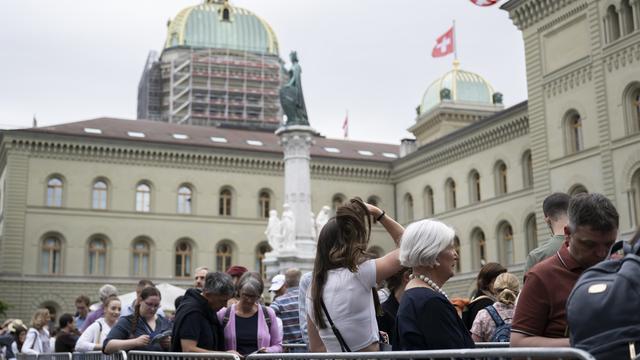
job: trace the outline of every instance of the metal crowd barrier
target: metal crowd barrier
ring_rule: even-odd
[[[302,353],[307,352],[307,345],[302,343],[282,343],[283,351],[284,352]]]
[[[508,342],[476,342],[475,345],[476,348],[508,348],[510,347],[510,343]]]
[[[74,352],[72,355],[72,360],[127,360],[127,355],[125,351],[120,351],[115,353],[111,355],[106,355],[99,351],[92,351],[88,352]]]
[[[214,360],[240,360],[240,357],[231,353],[191,353],[169,352],[157,352],[135,351],[129,351],[125,360]]]
[[[244,360],[315,360],[342,359],[346,360],[353,359],[361,360],[365,359],[369,360],[404,359],[450,359],[465,358],[470,359],[495,358],[502,359],[517,358],[530,360],[537,359],[543,359],[566,360],[572,359],[583,360],[597,360],[590,354],[582,350],[571,348],[486,348],[482,349],[464,349],[442,350],[414,351],[373,352],[327,353],[288,353],[254,354],[247,356]]]
[[[19,353],[15,355],[17,360],[72,360],[72,353],[52,353],[30,354]]]

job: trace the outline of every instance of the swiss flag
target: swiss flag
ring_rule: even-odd
[[[469,0],[476,5],[481,6],[490,6],[494,5],[499,1],[497,0]]]
[[[438,38],[435,46],[432,51],[432,57],[442,57],[450,54],[454,52],[454,29],[452,26],[449,30]]]

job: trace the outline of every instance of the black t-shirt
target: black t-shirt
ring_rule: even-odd
[[[223,350],[223,345],[219,336],[218,328],[220,327],[216,317],[212,318],[213,324],[199,312],[191,312],[185,316],[182,326],[176,331],[180,339],[193,340],[197,342],[197,347],[209,350]]]
[[[258,350],[257,340],[258,324],[258,313],[256,312],[253,316],[246,318],[241,317],[236,314],[235,318],[236,336],[236,351],[242,355],[248,355]]]
[[[480,292],[476,294],[475,300],[468,304],[465,310],[462,314],[462,318],[463,322],[468,330],[470,330],[476,317],[478,312],[483,309],[492,304],[496,301],[492,298],[487,296]]]
[[[55,352],[73,352],[75,348],[76,343],[78,339],[78,336],[72,333],[60,332],[57,336],[55,342]]]
[[[378,326],[380,331],[386,332],[389,336],[390,344],[394,345],[394,333],[397,311],[398,313],[399,304],[393,293],[392,293],[387,300],[383,303],[381,305],[383,311],[383,315],[377,318]]]
[[[413,288],[406,291],[401,300],[396,319],[396,340],[399,346],[393,350],[427,350],[473,348],[474,344],[469,332],[465,327],[452,304],[441,294],[427,288]]]

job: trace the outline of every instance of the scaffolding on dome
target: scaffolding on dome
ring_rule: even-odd
[[[275,130],[280,124],[282,116],[279,100],[279,89],[286,79],[281,58],[275,55],[227,49],[175,49],[170,60],[158,61],[146,66],[139,87],[138,104],[138,118],[182,124],[209,126],[223,126]]]

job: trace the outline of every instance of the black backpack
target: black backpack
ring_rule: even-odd
[[[485,309],[489,314],[496,325],[496,328],[490,339],[491,342],[503,342],[510,343],[511,324],[506,323],[500,316],[497,311],[493,305],[488,305]]]
[[[638,306],[640,297],[640,241],[633,248],[623,241],[619,241],[611,248],[610,255],[623,249],[624,257],[617,259],[609,258],[586,270],[577,281],[567,301],[567,320],[569,327],[571,345],[575,347],[589,352],[599,360],[606,360],[613,359],[620,360],[636,358],[636,349],[640,354],[640,310]]]

